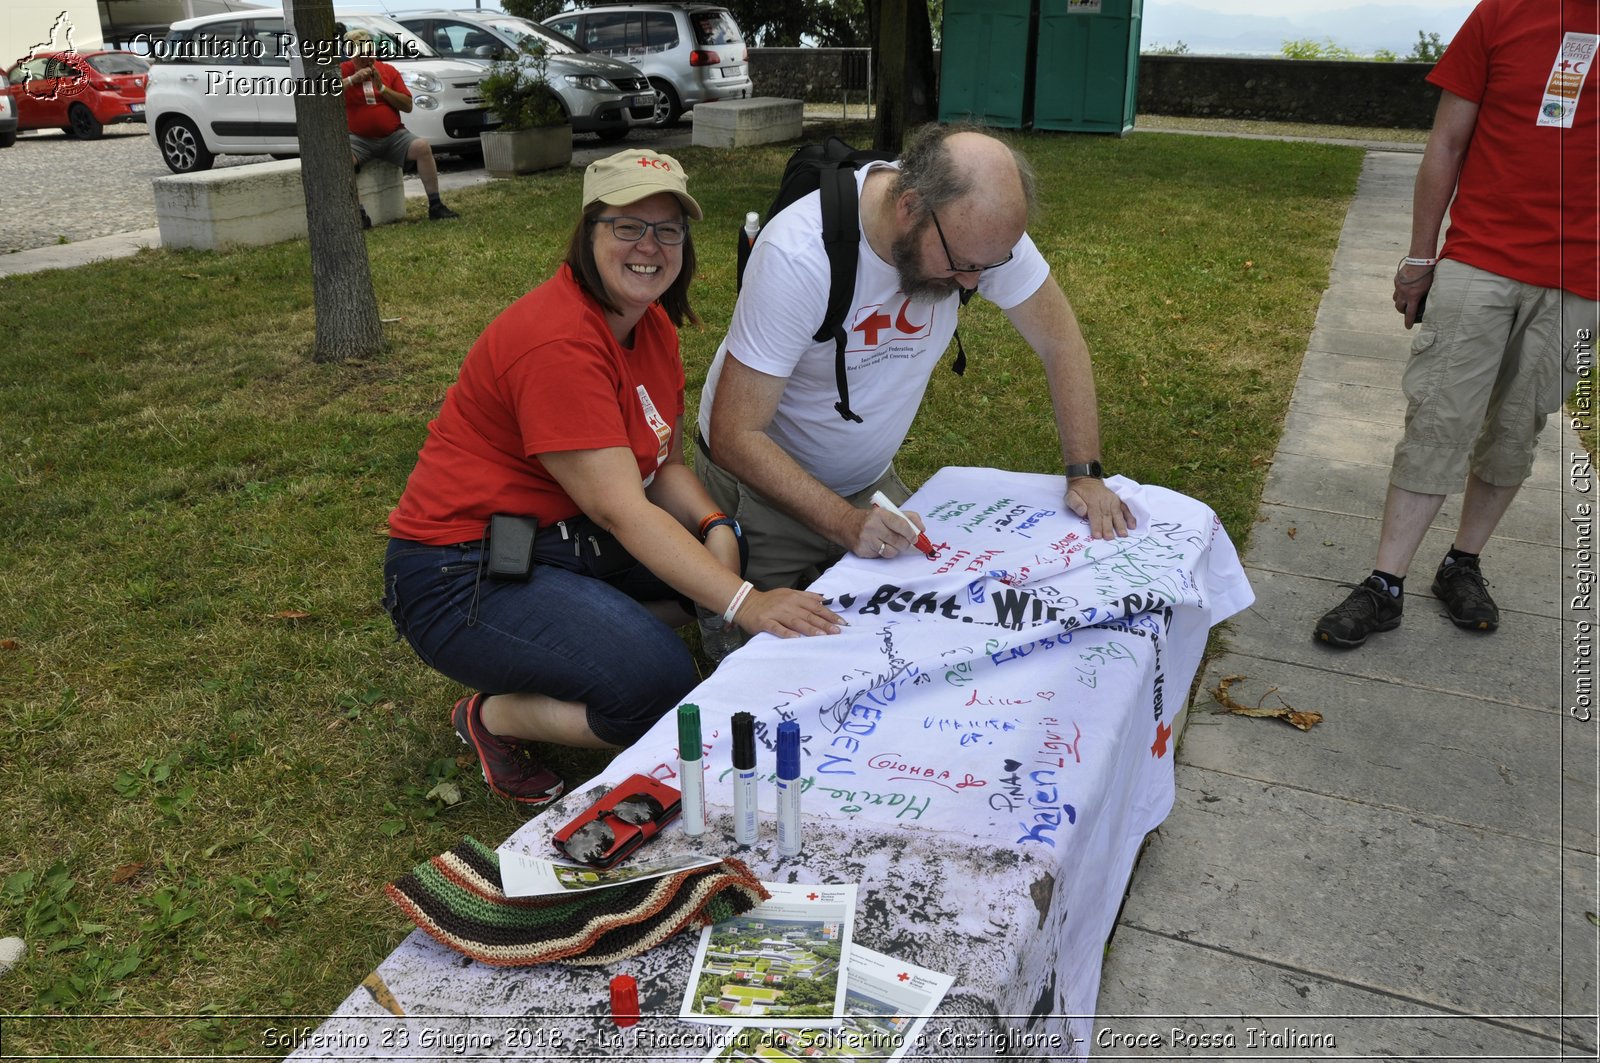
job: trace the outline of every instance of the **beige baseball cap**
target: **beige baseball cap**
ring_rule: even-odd
[[[703,210],[686,189],[686,175],[680,163],[673,157],[647,149],[632,149],[591,163],[586,169],[583,187],[583,208],[597,201],[613,206],[625,206],[661,192],[670,192],[679,199],[689,217],[694,220],[703,220]]]

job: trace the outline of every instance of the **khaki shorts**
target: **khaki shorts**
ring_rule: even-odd
[[[826,568],[844,556],[846,550],[800,523],[708,458],[703,448],[695,456],[696,473],[718,507],[738,520],[749,548],[749,562],[743,575],[757,588],[764,591],[785,587],[803,588],[819,577]],[[861,509],[869,505],[872,494],[880,490],[898,505],[911,495],[891,465],[879,480],[846,500]]]
[[[1390,484],[1415,493],[1441,495],[1463,491],[1468,469],[1486,484],[1506,487],[1520,485],[1531,472],[1536,443],[1549,415],[1559,410],[1577,382],[1580,366],[1591,364],[1598,303],[1557,289],[1537,287],[1449,259],[1440,262],[1401,383],[1408,402],[1404,435],[1394,452]]]
[[[419,138],[403,126],[383,138],[369,138],[351,135],[349,140],[357,166],[375,158],[381,159],[403,169],[408,157],[410,145]]]

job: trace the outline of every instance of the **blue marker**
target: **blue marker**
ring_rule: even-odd
[[[800,730],[797,721],[786,721],[779,724],[777,731],[777,770],[778,854],[786,856],[795,856],[801,852],[800,790]]]

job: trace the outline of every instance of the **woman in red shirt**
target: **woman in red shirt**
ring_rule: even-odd
[[[559,273],[505,310],[475,342],[426,439],[404,493],[389,519],[385,605],[400,632],[429,666],[479,691],[454,705],[453,727],[479,754],[490,787],[527,805],[543,805],[561,794],[562,781],[530,755],[530,742],[616,748],[632,743],[699,681],[692,657],[672,627],[689,621],[694,603],[722,613],[743,630],[785,636],[837,633],[840,620],[816,594],[791,590],[759,592],[743,581],[737,525],[716,509],[683,457],[684,375],[675,327],[695,318],[686,294],[696,263],[688,222],[703,217],[676,159],[645,150],[627,151],[590,165],[584,178],[583,213]]]

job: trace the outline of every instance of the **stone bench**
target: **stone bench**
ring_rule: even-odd
[[[308,236],[300,160],[295,158],[155,178],[152,182],[161,246],[216,250],[231,246],[264,245]],[[398,220],[405,215],[405,195],[401,169],[376,159],[363,165],[357,176],[358,196],[375,225]]]
[[[803,103],[799,100],[770,97],[755,97],[746,99],[697,104],[694,108],[692,142],[694,146],[720,148],[741,147],[797,139],[803,134]]]

